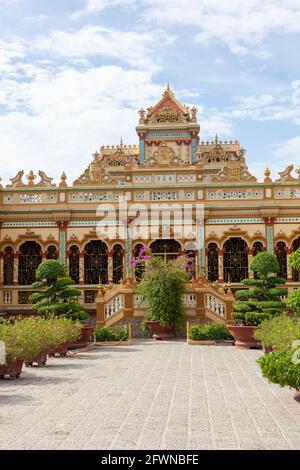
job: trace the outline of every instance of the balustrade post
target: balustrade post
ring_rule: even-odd
[[[199,317],[205,317],[205,313],[204,292],[201,290],[196,289],[196,316]]]
[[[104,296],[101,292],[100,290],[99,290],[95,300],[96,304],[96,326],[104,326],[105,324],[105,303]]]
[[[128,290],[124,291],[124,317],[132,317],[133,315],[133,307],[134,295],[134,291],[131,289],[126,289]]]

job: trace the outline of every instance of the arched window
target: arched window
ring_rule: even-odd
[[[207,248],[207,260],[208,276],[208,280],[211,282],[218,280],[218,247],[216,243],[210,243]]]
[[[253,257],[257,255],[259,253],[263,251],[263,246],[262,242],[258,241],[255,241],[253,245]],[[256,273],[253,274],[254,278],[254,279],[258,279],[258,277]]]
[[[72,280],[77,284],[79,284],[80,280],[79,265],[79,250],[78,246],[74,245],[70,247],[69,252],[69,275]]]
[[[292,271],[292,278],[294,282],[300,282],[300,271],[298,271],[293,268]],[[292,246],[293,251],[296,251],[300,246],[300,237],[299,237],[293,241]]]
[[[144,272],[144,266],[142,263],[138,263],[140,264],[135,265],[135,277],[136,281],[140,281]],[[140,254],[141,249],[145,246],[142,244],[137,244],[135,247],[134,251],[134,255],[135,259],[138,259]]]
[[[5,286],[14,284],[13,283],[14,271],[14,251],[12,247],[9,246],[4,249],[4,255],[3,274],[3,278],[4,284]]]
[[[180,243],[173,239],[159,239],[151,243],[150,247],[153,255],[159,255],[163,257],[167,260],[174,259],[176,259],[179,254],[181,250],[181,246]]]
[[[31,285],[35,280],[35,273],[37,268],[42,261],[42,257],[41,246],[35,241],[26,241],[20,246],[18,278],[19,285]]]
[[[103,242],[99,240],[95,240],[90,242],[85,246],[84,267],[84,275],[86,284],[107,284],[108,280],[108,252],[107,245]]]
[[[275,248],[276,255],[279,265],[279,269],[278,276],[282,277],[286,279],[287,277],[287,259],[286,246],[285,242],[281,241],[278,241]]]
[[[247,245],[245,241],[240,238],[234,237],[226,241],[223,246],[224,250],[224,282],[240,282],[244,279],[248,277],[248,257],[246,249]]]
[[[119,244],[118,244],[113,247],[113,282],[114,284],[118,284],[122,280],[123,274],[123,250],[121,245]]]
[[[48,259],[52,259],[57,260],[58,258],[58,252],[56,246],[52,245],[51,245],[47,247],[46,258]]]

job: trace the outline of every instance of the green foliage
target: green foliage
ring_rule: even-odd
[[[272,254],[268,252],[260,252],[253,258],[250,265],[250,269],[256,273],[259,279],[265,280],[270,274],[279,272],[279,264],[277,258]]]
[[[269,382],[273,383],[278,384],[283,387],[288,386],[298,391],[300,390],[300,363],[295,364],[292,360],[295,351],[279,350],[263,356],[257,360],[257,361],[260,366],[263,376],[269,380]]]
[[[298,249],[290,254],[289,258],[289,262],[290,266],[292,266],[296,271],[300,271],[300,248],[298,248]]]
[[[128,338],[128,334],[126,330],[121,328],[112,329],[104,327],[97,327],[95,330],[94,334],[95,334],[96,341],[116,341],[127,340]]]
[[[232,339],[232,338],[226,325],[217,323],[209,323],[203,326],[199,325],[191,325],[189,328],[189,339],[196,340],[228,340]]]
[[[177,329],[183,325],[185,306],[184,308],[183,297],[186,283],[189,279],[188,274],[182,266],[182,262],[179,260],[166,261],[158,256],[150,259],[146,265],[146,269],[138,288],[138,293],[142,295],[148,311],[147,313],[146,320],[158,321],[162,326],[174,325]]]
[[[255,332],[254,337],[265,347],[272,347],[277,350],[282,349],[287,350],[291,349],[293,342],[297,339],[300,334],[300,319],[291,318],[286,315],[281,315],[276,317],[272,318],[261,323]]]
[[[75,322],[70,319],[53,317],[46,318],[40,317],[33,317],[29,318],[18,318],[11,321],[4,321],[0,323],[0,340],[4,341],[8,360],[23,359],[30,359],[34,357],[42,351],[51,347],[55,347],[67,341],[76,341],[80,335],[82,326],[79,322]]]
[[[288,306],[292,308],[297,314],[300,314],[300,288],[294,290],[293,291],[289,296],[287,302]]]
[[[89,317],[88,316],[83,307],[79,304],[78,299],[80,291],[74,287],[74,281],[68,277],[65,276],[65,267],[56,260],[44,260],[39,266],[36,272],[36,276],[37,282],[33,284],[33,287],[41,289],[41,290],[32,294],[30,298],[33,304],[34,304],[32,308],[34,312],[45,315],[53,314],[54,315],[65,315],[75,320],[83,320]]]
[[[233,304],[234,311],[232,315],[236,323],[256,326],[273,315],[278,315],[284,311],[286,307],[285,303],[280,299],[287,294],[287,290],[283,288],[278,288],[276,284],[284,284],[286,280],[273,276],[279,269],[277,258],[273,255],[267,252],[261,252],[252,259],[251,268],[258,275],[259,279],[245,279],[241,282],[245,285],[249,287],[249,291],[238,290],[235,295],[237,300]]]

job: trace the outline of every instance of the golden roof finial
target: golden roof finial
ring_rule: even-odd
[[[27,174],[28,186],[34,186],[34,180],[36,177],[36,176],[33,172],[31,169],[28,175]]]
[[[270,183],[272,182],[272,178],[270,177],[271,173],[271,172],[267,166],[264,173],[265,178],[264,179],[264,183]]]
[[[218,139],[218,134],[216,133],[215,139],[215,143],[218,144],[219,140]]]
[[[61,181],[59,185],[59,187],[66,187],[67,185],[66,181],[67,177],[64,171],[63,171],[60,177]]]
[[[120,143],[120,147],[123,148],[123,140],[121,136]]]

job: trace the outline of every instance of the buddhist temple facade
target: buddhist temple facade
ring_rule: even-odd
[[[184,253],[195,259],[195,266],[186,300],[190,316],[226,319],[226,304],[231,301],[224,285],[234,290],[243,278],[254,276],[249,267],[252,257],[264,249],[278,256],[280,275],[286,278],[289,289],[300,286],[300,274],[289,267],[288,260],[290,253],[300,247],[300,170],[291,165],[274,177],[266,168],[264,180],[260,181],[248,171],[244,150],[238,141],[220,141],[217,136],[211,141],[202,141],[196,108],[189,108],[179,103],[168,86],[160,100],[154,107],[139,110],[139,120],[136,129],[138,140],[137,145],[126,145],[121,141],[118,145],[101,146],[86,169],[78,169],[78,177],[73,183],[67,180],[67,172],[62,174],[58,186],[41,169],[36,176],[32,170],[27,176],[20,170],[7,186],[0,188],[1,218],[0,305],[2,314],[31,312],[30,296],[37,266],[43,259],[57,259],[66,265],[70,275],[82,292],[80,299],[92,316],[97,311],[97,323],[104,323],[115,317],[115,323],[125,317],[143,316],[143,304],[134,290],[142,271],[129,260],[137,257],[142,246],[150,246],[153,254],[158,254],[168,259]],[[174,205],[168,220],[165,216],[169,206],[175,204],[178,209],[185,207],[190,208],[191,223],[196,230],[177,231]],[[122,237],[116,229],[115,235],[101,238],[101,230],[108,206],[114,208],[118,223],[111,218],[108,225],[122,227]],[[157,206],[160,213],[152,222],[152,229],[146,237],[133,228],[138,216],[144,229],[151,219],[140,215],[144,208],[154,211]],[[120,202],[125,201],[129,208],[127,213],[120,216]]]

